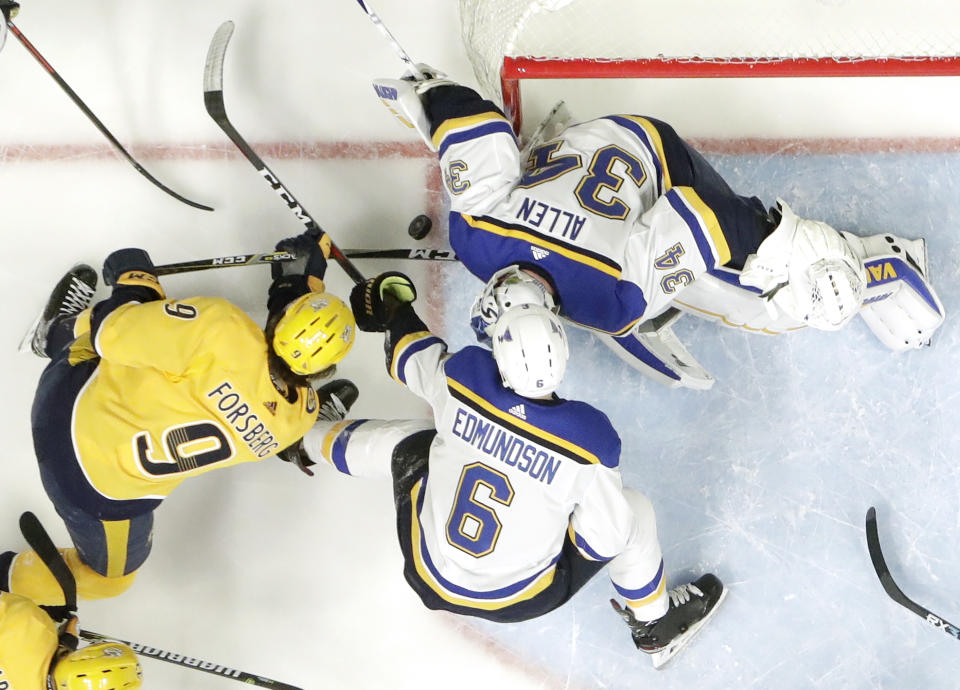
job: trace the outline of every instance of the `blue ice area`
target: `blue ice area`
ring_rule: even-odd
[[[708,156],[737,192],[757,195],[769,205],[780,195],[800,214],[863,235],[884,232],[928,239],[929,271],[949,316],[929,348],[898,355],[886,349],[859,318],[837,333],[807,331],[776,337],[749,334],[685,316],[674,331],[717,381],[711,391],[667,390],[630,369],[588,332],[570,329],[572,361],[560,394],[590,402],[606,412],[623,438],[623,482],[648,494],[655,506],[670,587],[712,570],[731,590],[720,612],[683,653],[659,672],[634,648],[625,627],[607,603],[614,592],[604,571],[563,608],[526,624],[498,625],[478,620],[469,623],[554,679],[543,687],[696,689],[767,688],[956,688],[960,670],[960,644],[887,598],[872,568],[865,541],[864,516],[869,506],[877,506],[881,542],[894,577],[908,596],[954,623],[960,622],[960,549],[960,472],[955,458],[960,444],[958,342],[960,191],[960,155],[893,154]],[[472,341],[465,317],[479,284],[461,267],[451,267],[447,286],[449,339],[454,349]]]

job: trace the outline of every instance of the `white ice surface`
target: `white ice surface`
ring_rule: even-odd
[[[866,551],[862,520],[868,505],[878,506],[881,536],[895,578],[909,595],[950,620],[960,619],[958,528],[957,328],[950,316],[930,349],[897,356],[886,351],[859,320],[839,333],[802,333],[777,339],[738,333],[685,317],[676,332],[719,382],[710,392],[666,391],[634,373],[585,332],[572,333],[574,364],[561,392],[604,408],[624,438],[624,480],[653,498],[671,586],[711,569],[732,588],[723,609],[685,654],[660,673],[638,654],[607,602],[613,591],[602,573],[565,608],[526,624],[500,626],[425,610],[403,581],[389,483],[353,480],[330,471],[309,480],[290,466],[267,462],[211,473],[181,486],[157,512],[154,549],[131,591],[117,599],[81,605],[83,626],[311,688],[821,688],[954,688],[960,668],[957,642],[890,601],[879,586]],[[38,482],[28,413],[43,361],[15,352],[18,340],[62,272],[77,260],[97,265],[119,246],[143,246],[161,263],[270,248],[278,238],[300,232],[297,221],[228,142],[202,109],[201,79],[207,44],[221,20],[238,22],[226,65],[227,110],[238,129],[255,145],[285,144],[268,164],[342,247],[411,246],[405,226],[415,214],[440,208],[427,154],[398,154],[394,143],[417,141],[397,126],[371,93],[370,78],[398,74],[399,62],[355,3],[272,2],[27,3],[16,24],[151,173],[184,195],[217,207],[213,214],[192,210],[161,193],[105,148],[99,134],[12,36],[0,57],[0,214],[7,255],[0,277],[4,321],[0,434],[5,443],[0,499],[0,548],[23,548],[15,523],[22,510],[34,510],[62,544],[67,537]],[[931,273],[949,314],[960,301],[956,228],[960,226],[960,162],[955,144],[949,153],[711,155],[735,188],[770,201],[781,194],[798,212],[858,233],[893,232],[929,240]],[[607,88],[584,107],[640,112],[683,123],[692,136],[737,138],[751,121],[757,135],[784,136],[780,120],[755,98],[728,98],[722,110],[705,111],[669,91],[653,100]],[[382,0],[376,8],[410,53],[471,83],[457,31],[455,2]],[[340,371],[361,385],[357,416],[425,416],[426,408],[385,376],[380,338],[363,335]],[[478,284],[460,266],[409,265],[423,294],[425,316],[457,347],[470,342],[463,314]],[[169,293],[228,295],[260,320],[268,271],[249,267],[167,278]],[[859,132],[846,107],[804,97],[787,103],[813,108],[801,136],[850,136]],[[230,688],[235,682],[146,659],[146,688]],[[894,97],[866,111],[878,136],[905,137],[907,151],[916,133]],[[956,86],[933,79],[923,94],[934,109]],[[942,109],[936,136],[960,136],[954,110]],[[330,287],[344,295],[350,286],[334,266]],[[328,159],[313,144],[350,143]],[[383,262],[361,265],[369,274],[395,266]],[[423,244],[444,245],[443,227]]]

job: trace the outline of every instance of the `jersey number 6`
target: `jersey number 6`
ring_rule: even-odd
[[[447,522],[446,532],[448,543],[473,556],[478,558],[490,553],[494,550],[502,525],[494,509],[479,500],[485,498],[508,507],[514,498],[514,490],[507,476],[481,463],[477,462],[466,466],[462,471],[453,508]]]

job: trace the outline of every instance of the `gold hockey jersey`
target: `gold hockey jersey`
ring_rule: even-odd
[[[99,355],[100,362],[73,403],[71,437],[82,470],[92,487],[104,497],[117,500],[145,498],[162,499],[184,479],[218,468],[267,458],[300,438],[314,424],[319,404],[313,389],[299,389],[297,399],[292,404],[274,387],[268,370],[267,345],[263,330],[236,306],[220,298],[198,297],[186,299],[123,304],[107,315],[97,329],[92,344],[87,333],[72,345],[71,361]]]
[[[48,615],[29,599],[12,593],[0,591],[0,687],[12,690],[44,690],[49,669],[53,656],[58,647],[58,636],[56,626]]]

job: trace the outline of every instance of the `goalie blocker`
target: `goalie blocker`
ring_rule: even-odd
[[[374,90],[381,101],[394,116],[406,127],[416,130],[430,150],[436,153],[437,149],[432,140],[431,124],[427,116],[422,99],[424,94],[431,89],[440,86],[454,84],[443,73],[423,63],[418,63],[417,66],[427,79],[417,79],[409,73],[400,79],[377,79],[373,81]]]

